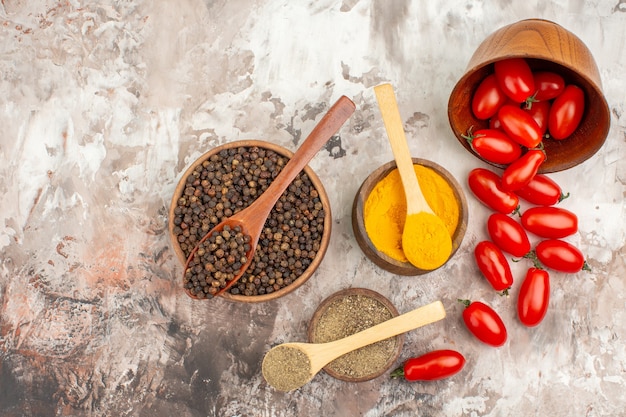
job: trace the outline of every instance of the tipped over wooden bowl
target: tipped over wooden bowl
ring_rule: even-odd
[[[561,171],[575,166],[589,159],[601,148],[607,137],[610,125],[610,111],[602,90],[602,84],[599,71],[591,52],[581,39],[554,22],[540,19],[529,19],[514,23],[496,30],[480,44],[470,59],[465,72],[452,91],[448,105],[448,114],[450,125],[457,139],[466,149],[479,158],[463,135],[472,127],[476,130],[488,127],[488,121],[476,119],[471,109],[471,100],[479,84],[485,77],[494,72],[494,62],[510,58],[525,58],[533,71],[540,70],[552,71],[561,75],[567,84],[575,84],[582,88],[585,94],[585,110],[580,124],[575,132],[567,138],[559,141],[548,138],[543,140],[547,159],[542,165],[539,172],[544,173]],[[499,167],[503,166],[482,159],[486,162]]]

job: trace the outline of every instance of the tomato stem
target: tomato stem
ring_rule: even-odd
[[[531,96],[528,97],[525,102],[524,108],[528,110],[529,110],[532,108],[532,104],[539,101],[541,101],[536,99],[536,95],[538,94],[538,90],[536,93]]]
[[[568,191],[567,194],[563,194],[561,191],[561,194],[560,194],[558,202],[564,201],[563,200],[568,198],[570,195],[570,194]]]
[[[581,270],[587,271],[591,271],[592,270],[590,266],[588,264],[586,260],[585,260],[583,264],[583,266]]]
[[[474,127],[473,125],[468,129],[466,134],[461,134],[462,139],[463,138],[471,145],[476,137],[480,137],[485,135],[479,134],[481,135],[474,135],[472,132]]]
[[[543,265],[540,262],[534,250],[532,250],[528,252],[528,253],[518,260],[512,259],[514,262],[518,262],[525,258],[526,259],[531,259],[533,262],[534,267],[538,269],[544,269]]]
[[[470,300],[466,299],[457,299],[457,301],[464,305],[466,308],[470,306],[471,302]]]
[[[391,372],[390,376],[392,379],[405,377],[404,376],[404,367],[402,366],[395,369],[395,370]]]
[[[530,148],[527,150],[539,150],[543,152],[545,155],[545,146],[543,142],[544,141],[540,141],[534,148]]]

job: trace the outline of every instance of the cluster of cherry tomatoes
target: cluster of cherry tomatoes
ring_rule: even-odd
[[[485,160],[500,165],[508,165],[501,177],[502,185],[507,191],[513,191],[523,187],[531,180],[547,157],[543,149],[543,140],[548,137],[557,140],[566,139],[576,131],[582,119],[585,109],[585,95],[581,88],[573,84],[567,84],[561,75],[550,71],[532,71],[526,60],[522,58],[514,58],[495,62],[494,72],[486,77],[478,86],[472,98],[471,106],[474,116],[480,120],[488,120],[490,127],[474,131],[472,126],[464,137],[471,145],[472,150]]]
[[[549,305],[550,277],[546,268],[567,273],[574,273],[588,268],[582,253],[578,248],[562,239],[578,232],[578,220],[575,214],[556,205],[566,197],[557,183],[548,176],[536,173],[546,158],[541,141],[548,137],[559,140],[569,137],[577,128],[583,116],[585,101],[583,90],[574,85],[567,85],[562,77],[554,72],[542,71],[532,72],[525,60],[515,58],[494,63],[494,73],[486,77],[479,85],[472,99],[472,110],[478,119],[489,120],[489,128],[473,132],[469,130],[466,137],[475,152],[487,161],[506,166],[501,175],[487,168],[475,168],[468,175],[469,188],[478,200],[493,211],[487,222],[487,229],[490,239],[477,243],[474,253],[477,266],[490,285],[501,294],[507,294],[513,283],[513,275],[505,253],[517,258],[529,258],[534,261],[521,283],[517,299],[517,311],[520,322],[527,327],[537,326],[545,316]],[[507,340],[506,326],[496,311],[481,301],[458,300],[465,304],[463,319],[470,332],[484,343],[494,346],[502,346]],[[530,203],[530,207],[521,212],[520,199]],[[538,237],[539,241],[533,248],[528,234]],[[519,221],[513,217],[519,215]]]
[[[472,98],[471,109],[476,119],[489,121],[489,129],[504,133],[508,141],[507,152],[501,153],[496,148],[496,158],[505,160],[493,162],[508,164],[520,157],[519,144],[530,149],[536,147],[546,135],[556,140],[566,139],[576,130],[582,119],[585,108],[585,96],[583,90],[575,84],[567,84],[562,76],[553,71],[532,71],[526,60],[522,58],[513,58],[499,61],[494,64],[494,72],[482,80]],[[479,143],[474,146],[479,155],[483,144]],[[488,146],[484,146],[487,153],[492,152]],[[488,142],[483,138],[480,142]]]
[[[583,91],[575,85],[567,85],[561,75],[547,71],[532,72],[525,59],[510,59],[494,63],[494,72],[481,82],[473,96],[471,107],[476,118],[489,121],[489,128],[474,131],[470,128],[465,137],[470,143],[473,150],[485,160],[506,167],[501,175],[486,168],[476,168],[469,173],[468,184],[474,196],[493,211],[488,220],[487,228],[490,238],[477,244],[475,248],[475,258],[480,271],[495,290],[506,295],[513,284],[513,275],[505,252],[517,258],[531,258],[534,262],[521,283],[517,300],[517,311],[520,322],[529,327],[538,325],[544,318],[549,305],[550,279],[547,269],[573,273],[587,268],[583,254],[574,246],[561,239],[578,232],[578,222],[575,214],[555,205],[566,197],[558,184],[548,177],[537,173],[546,158],[542,142],[547,136],[557,140],[566,139],[578,128],[584,112],[585,99]],[[402,377],[410,381],[443,379],[461,371],[466,359],[457,351],[444,349],[433,351],[407,361],[392,373],[392,377]],[[468,330],[481,341],[492,346],[502,346],[507,340],[506,326],[497,312],[486,303],[459,299],[465,306],[463,319]],[[534,206],[521,213],[520,223],[511,216],[520,214],[520,198]],[[532,249],[528,233],[532,233],[542,240]]]
[[[505,254],[511,255],[515,258],[529,258],[533,260],[533,267],[529,268],[519,290],[517,305],[518,316],[521,323],[530,327],[538,325],[544,318],[548,308],[550,287],[549,274],[546,268],[565,273],[575,273],[588,268],[582,253],[578,248],[562,239],[578,232],[578,220],[576,215],[567,209],[554,206],[567,197],[559,185],[547,176],[536,174],[526,187],[514,192],[504,190],[497,173],[483,168],[475,168],[468,174],[468,184],[475,197],[494,212],[487,219],[487,229],[490,239],[479,242],[474,249],[475,261],[483,276],[496,291],[507,294],[514,281],[509,261]],[[464,301],[469,307],[464,312],[464,318],[468,327],[479,339],[491,345],[500,346],[506,342],[506,329],[496,312],[488,306]],[[524,200],[532,206],[522,211],[518,221],[513,217],[520,214],[520,200]],[[528,234],[534,235],[540,240],[533,248]],[[490,319],[476,318],[475,309],[482,315],[489,315]],[[490,320],[496,326],[486,326]]]

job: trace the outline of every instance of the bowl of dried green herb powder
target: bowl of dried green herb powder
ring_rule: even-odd
[[[334,341],[351,335],[397,316],[399,312],[390,301],[378,292],[363,288],[348,288],[335,293],[324,300],[316,310],[310,322],[308,330],[308,340],[313,343],[322,343]],[[393,366],[401,352],[404,340],[404,335],[399,335],[364,347],[351,352],[336,359],[323,368],[326,373],[337,379],[352,382],[361,382],[370,380],[380,376]]]

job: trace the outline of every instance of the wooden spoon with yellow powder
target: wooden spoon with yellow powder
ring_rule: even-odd
[[[444,223],[432,210],[423,195],[415,173],[401,118],[392,86],[388,84],[382,84],[374,88],[379,107],[392,149],[395,161],[401,178],[407,201],[407,215],[402,236],[402,247],[408,261],[416,267],[425,270],[433,270],[444,264],[448,259],[452,251],[452,242],[451,237]]]

